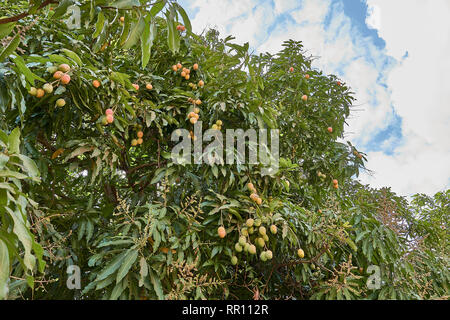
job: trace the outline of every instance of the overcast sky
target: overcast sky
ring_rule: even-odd
[[[219,30],[222,37],[233,35],[238,43],[250,42],[250,47],[257,52],[277,52],[285,39],[303,40],[305,48],[312,54],[321,57],[313,65],[327,73],[336,74],[347,82],[356,94],[357,111],[353,112],[346,131],[346,138],[368,154],[368,168],[374,171],[374,176],[364,175],[360,177],[363,183],[368,183],[374,187],[390,186],[395,191],[403,195],[418,193],[434,194],[449,187],[450,181],[450,0],[183,0],[179,2],[190,14],[194,32],[201,33],[205,28],[213,27]]]

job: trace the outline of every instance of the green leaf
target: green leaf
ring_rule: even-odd
[[[162,0],[164,1],[159,1],[155,2],[155,3],[152,7],[150,11],[150,15],[153,17],[154,17],[163,9],[166,4],[166,0]]]
[[[2,39],[10,34],[14,27],[16,23],[14,22],[9,22],[11,23],[1,24],[0,25],[0,39]]]
[[[153,285],[153,287],[157,295],[158,299],[163,300],[165,299],[164,292],[163,294],[162,286],[160,280],[158,276],[154,274],[154,272],[150,270],[150,278]]]
[[[108,6],[114,7],[120,9],[133,9],[131,8],[135,6],[137,7],[141,5],[139,1],[140,0],[117,0],[112,4]]]
[[[24,257],[24,264],[29,270],[33,270],[35,265],[35,257],[31,253],[33,240],[30,232],[25,225],[26,221],[22,215],[18,210],[14,211],[7,207],[5,207],[14,222],[14,226],[13,230],[14,234],[18,237],[22,244],[25,250]]]
[[[95,30],[92,36],[93,39],[97,38],[100,34],[104,28],[105,22],[105,18],[102,12],[101,11],[98,15],[97,20],[95,27]]]
[[[128,36],[128,37],[123,46],[124,49],[128,49],[135,45],[138,41],[140,39],[141,35],[144,30],[145,26],[145,22],[143,17],[141,17],[138,22],[134,24]]]
[[[11,133],[8,138],[9,152],[10,153],[14,153],[19,154],[20,152],[20,130],[17,126]]]
[[[180,44],[180,40],[178,30],[177,32],[176,28],[172,11],[169,13],[166,12],[166,19],[168,30],[168,35],[167,39],[169,48],[173,53],[177,53],[179,49]]]
[[[18,157],[21,159],[24,166],[26,170],[31,177],[37,177],[40,175],[39,170],[36,164],[33,160],[28,157],[24,155],[19,154]]]
[[[120,254],[114,257],[114,258],[97,276],[96,281],[102,280],[107,278],[110,275],[116,271],[121,265],[129,250],[125,250],[127,251],[124,251]]]
[[[21,41],[20,35],[18,34],[16,34],[16,35],[11,41],[8,45],[8,46],[4,48],[2,52],[0,54],[0,62],[4,62],[2,61],[7,58],[9,55],[13,54],[16,49],[19,45]]]
[[[151,50],[153,43],[154,40],[156,36],[156,25],[153,20],[150,24],[150,18],[148,15],[145,20],[145,27],[141,37],[141,41],[142,63],[142,68],[145,68],[149,61],[151,54]]]
[[[51,18],[52,19],[56,19],[61,17],[67,12],[67,8],[73,4],[73,0],[65,0],[61,1],[54,11],[54,13]]]
[[[2,239],[0,239],[0,300],[6,299],[7,297],[9,288],[8,287],[8,283],[10,271],[9,256],[8,248]]]
[[[18,56],[13,57],[12,59],[19,70],[25,77],[31,86],[34,86],[34,80],[38,80],[42,82],[46,82],[46,80],[40,77],[35,74],[26,66],[25,62],[22,57]]]
[[[80,57],[74,52],[70,50],[66,49],[62,49],[61,51],[75,62],[78,66],[82,66],[83,64],[83,63]]]
[[[136,250],[131,250],[126,256],[120,268],[117,273],[116,279],[116,283],[119,283],[126,275],[136,260],[138,255],[138,251]]]

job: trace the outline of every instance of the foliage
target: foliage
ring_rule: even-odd
[[[47,5],[13,25],[0,24],[5,48],[0,59],[0,126],[3,130],[0,156],[0,215],[0,293],[8,298],[61,299],[375,299],[423,299],[448,297],[448,191],[432,198],[420,195],[410,204],[387,189],[373,190],[354,181],[364,167],[365,156],[348,142],[342,143],[345,121],[349,116],[353,98],[349,88],[334,76],[312,68],[312,57],[306,57],[301,42],[285,41],[283,50],[276,54],[251,55],[248,44],[237,45],[231,36],[221,40],[214,29],[203,35],[192,34],[186,13],[175,3],[163,1],[148,7],[137,1],[83,1],[80,6],[83,27],[69,31],[63,19],[68,1],[61,1],[53,11]],[[263,176],[261,164],[174,164],[170,154],[174,146],[171,135],[176,129],[194,130],[189,115],[196,109],[204,129],[219,125],[225,129],[280,129],[280,169],[271,176]],[[65,284],[67,267],[75,264],[81,268],[82,290],[69,290]],[[382,286],[374,291],[367,288],[367,271],[372,264],[382,267]],[[66,84],[54,75],[60,64],[68,64],[70,81]],[[7,16],[15,16],[26,9],[29,2],[21,1]],[[53,89],[38,99],[32,88],[43,88],[49,82]],[[189,70],[189,78],[180,76],[182,69],[172,67],[179,63]],[[237,245],[243,235],[248,250],[240,251]],[[218,237],[218,227],[225,227],[226,237]],[[257,245],[256,254],[251,254],[250,244]],[[143,133],[141,144],[136,144],[139,131]],[[113,119],[108,123],[108,109],[112,109]],[[44,2],[33,1],[38,9]],[[19,148],[19,131],[23,141]]]

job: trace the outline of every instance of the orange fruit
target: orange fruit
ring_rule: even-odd
[[[173,65],[172,67],[173,71],[177,71],[178,70],[177,65]]]
[[[148,83],[146,85],[146,89],[148,90],[152,90],[153,88],[152,84]]]
[[[198,70],[198,66],[199,67],[197,63],[196,62],[193,66],[194,71],[195,70]]]
[[[182,71],[181,74],[182,77],[186,77],[186,72],[184,71]]]
[[[201,80],[198,82],[198,86],[201,87],[205,86],[204,85],[204,81],[202,80]]]
[[[142,131],[138,131],[140,132],[137,132],[137,136],[138,138],[142,138],[143,136],[144,135]]]
[[[37,88],[36,97],[39,98],[40,98],[44,96],[45,95],[45,91],[43,89],[39,88],[38,90]]]
[[[134,90],[139,90],[139,85],[137,84],[132,84],[132,86],[136,89]]]
[[[67,74],[63,74],[61,78],[61,83],[63,84],[67,84],[71,81],[71,77]]]
[[[226,236],[226,232],[225,228],[221,226],[222,227],[219,227],[217,231],[220,238],[224,238]]]
[[[123,22],[124,22],[125,18],[122,16],[121,18],[120,16],[120,21]]]
[[[63,76],[63,72],[59,71],[57,71],[53,74],[53,78],[55,79],[59,79]]]
[[[303,95],[302,98],[302,100],[306,102],[308,100],[308,96],[307,95]]]
[[[328,127],[328,129],[327,129],[329,133],[332,133],[333,132],[333,128],[332,127]]]
[[[108,114],[107,116],[106,114],[106,119],[107,123],[111,124],[114,120],[114,116],[112,114]]]
[[[179,63],[176,65],[178,70],[182,68],[182,67],[181,63]]]
[[[137,139],[137,142],[140,146],[143,142],[143,139],[142,138],[138,138],[140,139]]]
[[[101,83],[97,80],[93,80],[93,82],[92,83],[95,88],[96,88],[100,87]]]

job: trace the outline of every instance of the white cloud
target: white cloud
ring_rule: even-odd
[[[364,180],[378,186],[385,185],[392,185],[394,190],[408,194],[416,192],[433,193],[449,186],[450,180],[450,74],[450,31],[450,3],[446,0],[423,1],[417,0],[367,0],[369,6],[378,10],[377,30],[386,43],[387,53],[400,60],[407,51],[409,55],[387,75],[387,84],[391,91],[390,98],[398,115],[402,118],[402,126],[403,144],[395,152],[393,156],[377,153],[370,153],[368,167],[377,172],[374,178],[365,177]]]
[[[407,195],[418,192],[433,193],[449,186],[450,179],[450,144],[449,133],[450,107],[450,23],[450,2],[446,0],[425,1],[421,0],[367,0],[369,14],[366,20],[368,27],[378,30],[380,37],[386,41],[386,49],[377,48],[371,38],[364,37],[354,26],[351,19],[344,14],[343,7],[330,0],[267,0],[263,1],[251,0],[193,0],[187,5],[196,12],[192,19],[195,32],[201,32],[206,27],[216,27],[223,36],[231,34],[237,37],[236,42],[248,42],[260,52],[275,52],[281,49],[282,42],[289,39],[301,40],[310,54],[321,57],[313,64],[327,73],[338,74],[356,93],[358,111],[353,113],[349,121],[348,138],[362,150],[370,148],[369,141],[393,120],[394,112],[402,119],[402,139],[392,136],[380,143],[380,150],[390,150],[395,146],[392,156],[382,152],[369,152],[368,168],[375,171],[374,178],[364,174],[361,179],[377,187],[392,186],[394,191]],[[408,58],[403,58],[408,51]]]

